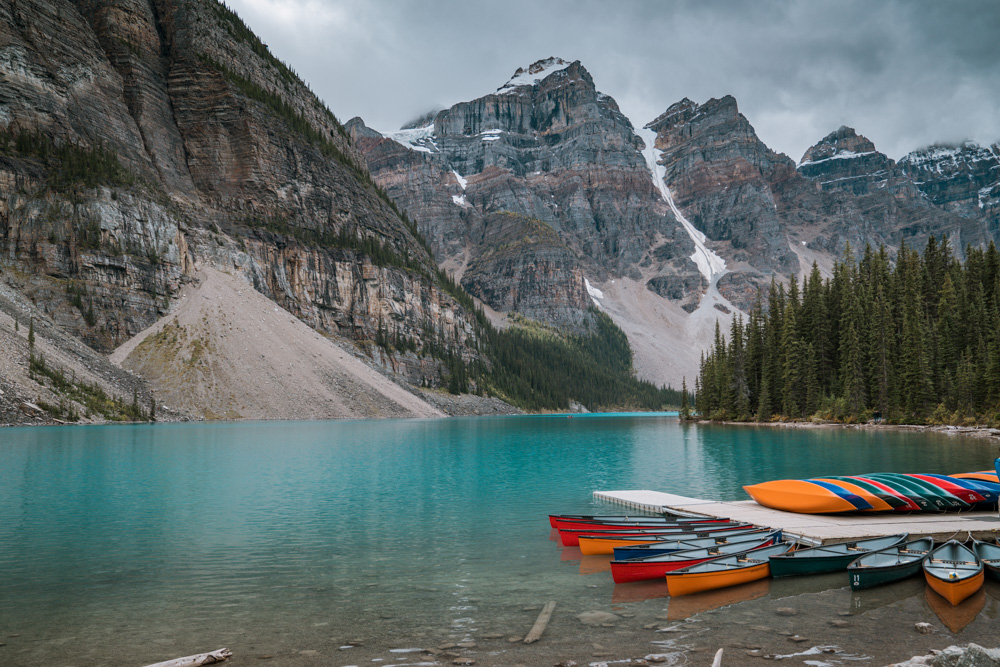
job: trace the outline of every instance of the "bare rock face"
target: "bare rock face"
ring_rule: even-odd
[[[894,170],[895,164],[891,159],[876,150],[874,144],[866,138],[857,134],[853,128],[843,126],[806,151],[798,166],[798,172],[807,178],[819,182],[824,190],[844,190],[857,195],[864,195],[886,185]]]
[[[697,283],[697,268],[689,258],[694,247],[657,193],[641,152],[644,145],[613,99],[597,90],[588,71],[579,63],[550,58],[521,69],[495,92],[438,112],[429,123],[382,136],[356,119],[347,124],[376,181],[417,221],[439,260],[462,277],[462,284],[494,308],[542,317],[551,324],[578,328],[591,304],[583,287],[584,275],[600,281],[610,276],[669,275]],[[517,259],[507,252],[502,277],[492,284],[482,269],[501,258],[488,244],[498,212],[533,219],[555,234],[537,235],[537,244],[519,243]],[[520,296],[539,292],[542,286],[554,299],[548,307]],[[511,280],[522,283],[519,288],[506,284]]]
[[[590,298],[585,290],[582,269],[574,254],[565,246],[552,228],[536,219],[508,212],[488,214],[483,221],[483,234],[474,257],[463,275],[462,283],[473,293],[481,295],[484,300],[503,312],[518,312],[532,319],[548,322],[561,322],[575,328],[583,326],[583,315],[590,306]]]
[[[988,147],[970,141],[957,146],[933,146],[909,153],[900,160],[899,166],[921,192],[937,206],[964,217],[982,220],[993,238],[1000,238],[1000,143]]]
[[[360,153],[335,117],[284,64],[277,60],[235,14],[213,0],[21,0],[0,7],[0,263],[28,276],[24,290],[60,322],[97,349],[110,350],[159,318],[200,261],[247,274],[255,287],[313,327],[362,340],[372,339],[378,327],[420,343],[428,332],[446,331],[460,349],[474,332],[470,317],[437,279],[437,265],[388,198],[374,186]],[[106,161],[94,178],[64,173],[66,162],[51,157],[68,146],[77,161]]]
[[[672,106],[646,126],[657,133],[656,147],[662,151],[661,162],[665,169],[664,180],[668,183],[675,202],[692,224],[710,239],[719,243],[719,252],[732,266],[732,271],[748,273],[757,284],[762,284],[764,275],[797,273],[800,269],[798,257],[789,247],[778,208],[775,186],[795,176],[794,164],[786,156],[772,152],[757,136],[752,126],[739,111],[734,97],[726,96],[699,105],[686,98]],[[742,308],[748,305],[746,300],[738,299],[733,302]],[[727,298],[735,298],[736,294],[723,292]]]

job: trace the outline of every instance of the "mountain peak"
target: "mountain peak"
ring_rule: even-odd
[[[551,57],[539,60],[533,63],[526,68],[519,67],[507,82],[496,91],[499,93],[506,92],[524,86],[531,86],[556,72],[568,68],[572,63],[558,57]]]
[[[835,158],[848,158],[856,156],[873,154],[877,152],[874,144],[864,136],[858,134],[853,128],[843,125],[827,135],[816,144],[807,150],[800,161],[799,167]]]

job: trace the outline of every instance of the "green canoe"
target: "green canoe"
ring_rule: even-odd
[[[850,563],[847,569],[852,590],[861,590],[900,580],[919,573],[924,559],[933,547],[933,538],[923,538],[865,554]]]
[[[1000,582],[1000,545],[993,542],[982,542],[973,540],[973,551],[985,567],[986,576]]]
[[[778,577],[844,571],[850,563],[861,555],[873,551],[887,548],[900,544],[906,540],[908,533],[898,535],[868,539],[796,550],[785,554],[771,557],[770,562],[771,576]]]

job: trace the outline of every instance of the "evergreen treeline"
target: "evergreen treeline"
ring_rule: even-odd
[[[511,402],[528,409],[565,409],[572,399],[592,410],[636,408],[654,410],[676,407],[680,404],[680,392],[669,388],[659,388],[649,382],[638,380],[632,375],[632,353],[626,336],[605,313],[591,309],[597,329],[585,335],[561,336],[517,326],[488,332],[486,351],[494,366],[484,380],[491,389]]]
[[[30,131],[0,128],[0,155],[8,155],[38,160],[44,168],[49,186],[60,192],[78,184],[92,189],[100,185],[128,185],[135,181],[134,176],[122,166],[114,152],[105,148],[103,144],[92,147],[86,147],[70,141],[57,142],[50,136],[38,130]]]
[[[859,262],[848,247],[830,278],[823,280],[816,265],[801,287],[793,276],[787,289],[772,280],[765,310],[760,296],[746,319],[735,317],[727,342],[717,324],[713,349],[703,358],[696,387],[696,411],[711,419],[758,420],[816,418],[853,422],[878,418],[897,423],[1000,424],[1000,254],[992,242],[986,250],[968,247],[964,264],[955,258],[946,236],[940,242],[931,236],[922,255],[903,244],[893,266],[884,247],[876,251],[867,246]]]

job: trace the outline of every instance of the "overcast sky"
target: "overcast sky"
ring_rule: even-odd
[[[971,139],[990,144],[1000,139],[1000,2],[902,1],[825,2],[805,1],[689,2],[604,0],[510,0],[486,3],[469,0],[227,0],[252,29],[322,97],[342,122],[359,115],[374,129],[390,131],[421,113],[479,97],[503,85],[518,67],[551,55],[583,62],[601,91],[615,98],[632,123],[641,127],[684,96],[699,102],[731,93],[764,142],[798,161],[806,149],[839,125],[849,125],[875,142],[877,148],[895,159],[920,146]]]

